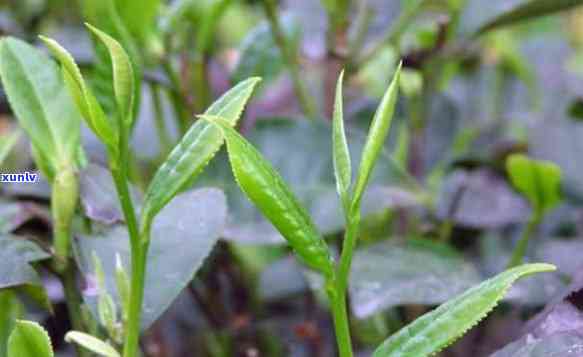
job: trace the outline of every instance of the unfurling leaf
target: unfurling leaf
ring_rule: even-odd
[[[112,64],[113,78],[113,87],[119,115],[126,128],[131,128],[133,119],[134,95],[135,88],[134,77],[134,73],[130,58],[119,42],[109,35],[102,31],[88,24],[86,25],[108,49]]]
[[[40,37],[51,52],[62,65],[64,82],[65,81],[78,109],[87,125],[94,133],[106,146],[110,153],[115,153],[118,148],[118,131],[111,120],[105,115],[104,111],[93,93],[84,80],[80,71],[72,56],[58,43],[54,40],[42,36]]]
[[[231,127],[229,122],[221,118],[206,116],[205,119],[220,127],[226,140],[229,159],[234,176],[240,188],[278,230],[294,250],[298,256],[306,265],[328,277],[332,276],[334,267],[332,258],[326,244],[305,209],[300,203],[281,177],[253,146]]]
[[[47,333],[38,323],[30,321],[18,320],[8,340],[7,353],[7,357],[54,357],[51,342]]]
[[[551,162],[531,159],[521,154],[514,154],[509,157],[506,162],[506,168],[514,187],[524,195],[528,200],[537,214],[543,214],[558,204],[561,200],[560,186],[561,182],[561,169],[555,164]]]
[[[100,356],[107,357],[120,357],[120,355],[112,346],[105,342],[95,337],[85,333],[77,331],[70,331],[65,335],[65,340],[70,343],[75,343],[96,354]]]
[[[389,131],[396,104],[398,93],[399,81],[402,64],[399,64],[390,85],[385,93],[372,121],[364,148],[362,153],[360,166],[352,200],[352,205],[353,209],[359,209],[360,201],[367,185],[376,161],[384,145],[385,139]]]
[[[506,271],[486,281],[455,298],[441,305],[434,310],[425,314],[400,330],[389,338],[375,350],[373,357],[420,357],[429,356],[438,352],[461,336],[484,318],[500,301],[514,282],[521,277],[535,273],[553,271],[555,267],[549,264],[538,263],[522,265]]]
[[[343,71],[339,77],[336,90],[333,119],[333,157],[334,171],[338,193],[344,205],[345,210],[349,207],[350,191],[349,193],[352,178],[350,154],[346,138],[344,126],[342,95],[342,89],[344,73]]]
[[[201,120],[195,122],[172,151],[166,160],[159,168],[146,191],[142,216],[143,221],[150,222],[157,213],[179,192],[195,179],[214,156],[223,144],[223,139],[220,129],[205,121]],[[260,80],[259,78],[249,78],[233,87],[210,106],[204,114],[209,115],[218,115],[228,121],[230,126],[234,126],[240,117],[255,87]]]

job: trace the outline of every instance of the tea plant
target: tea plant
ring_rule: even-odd
[[[342,73],[338,82],[333,121],[334,168],[338,191],[343,207],[347,226],[340,259],[335,263],[325,242],[308,215],[281,177],[259,152],[231,127],[228,121],[219,116],[206,115],[200,116],[221,129],[225,139],[234,176],[241,189],[279,231],[293,249],[298,258],[307,266],[319,272],[325,278],[325,288],[333,316],[339,353],[344,357],[353,356],[346,303],[346,293],[351,263],[358,236],[361,200],[389,129],[395,106],[398,90],[400,70],[400,65],[374,116],[362,154],[361,163],[353,189],[352,184],[350,157],[343,126],[342,93]],[[387,340],[375,351],[374,356],[426,356],[438,352],[460,336],[482,319],[502,298],[513,282],[522,276],[538,272],[551,271],[555,269],[551,264],[530,264],[511,269],[487,281],[421,317]]]
[[[489,343],[486,316],[504,300],[502,315],[519,303],[529,307],[521,316],[548,305],[532,322],[536,329],[497,352],[495,357],[524,357],[529,353],[570,353],[583,343],[576,330],[581,287],[572,252],[581,248],[576,236],[581,195],[564,156],[542,151],[539,138],[517,115],[526,96],[532,111],[553,101],[551,117],[559,116],[557,89],[537,91],[537,74],[552,88],[559,70],[550,71],[553,81],[539,73],[522,47],[528,36],[556,27],[557,21],[530,26],[522,22],[560,13],[573,51],[565,62],[569,89],[580,74],[581,34],[576,30],[581,21],[580,0],[523,0],[475,22],[476,2],[414,0],[394,4],[344,0],[301,1],[159,0],[83,0],[75,11],[62,1],[0,3],[0,172],[37,168],[43,180],[26,185],[1,183],[0,212],[0,357],[46,357],[64,354],[60,339],[72,345],[77,356],[136,357],[192,354],[198,356],[285,355],[292,350],[318,355],[427,356],[439,354],[480,323],[480,338]],[[83,19],[93,55],[87,58],[54,28]],[[576,134],[581,116],[581,93],[570,93],[568,132]],[[42,308],[57,322],[42,326],[27,314],[30,303]],[[532,125],[550,136],[565,130],[561,121],[546,128],[539,122]],[[156,138],[137,143],[144,125],[151,124]],[[142,157],[155,140],[160,148],[153,158]],[[557,271],[515,284],[522,276]],[[4,112],[12,114],[19,125],[11,125]],[[99,150],[86,145],[95,136]],[[4,21],[5,9],[17,22]],[[185,295],[194,309],[181,306]],[[560,332],[550,328],[565,319]],[[141,122],[149,110],[152,123]]]

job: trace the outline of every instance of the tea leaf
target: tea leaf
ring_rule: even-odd
[[[491,20],[482,26],[476,31],[475,35],[480,35],[489,31],[512,25],[525,21],[567,10],[569,9],[583,4],[583,0],[555,0],[551,1],[545,0],[527,0],[507,12],[502,14]]]
[[[112,346],[105,342],[95,337],[85,333],[77,331],[69,331],[65,336],[65,341],[71,343],[75,343],[100,356],[109,357],[120,357],[120,355]]]
[[[538,263],[540,264],[526,264],[506,271],[486,281],[455,298],[441,305],[434,310],[420,317],[393,335],[374,351],[373,357],[390,357],[395,356],[420,357],[432,355],[440,351],[461,336],[485,317],[498,303],[503,297],[514,282],[521,277],[535,273],[553,271],[555,267],[548,264]]]
[[[48,259],[51,256],[35,244],[23,238],[8,235],[4,235],[0,237],[0,289],[15,289],[23,292],[27,294],[43,307],[50,310],[51,306],[46,293],[38,275],[31,265],[33,263]]]
[[[253,129],[246,132],[246,139],[262,153],[284,179],[301,203],[308,211],[320,233],[326,236],[341,232],[345,226],[342,204],[337,193],[333,167],[332,124],[326,121],[316,121],[296,120],[292,118],[272,118],[257,122]],[[219,152],[202,174],[197,185],[221,187],[227,196],[230,212],[228,226],[224,233],[224,238],[244,245],[286,244],[285,240],[273,226],[241,192],[235,181],[225,152]],[[362,199],[362,217],[366,218],[395,207],[411,207],[419,205],[421,196],[414,186],[410,185],[391,156],[383,149],[367,190]],[[347,140],[353,154],[361,151],[367,136],[361,131],[347,127]],[[352,156],[351,160],[356,167],[359,162],[359,156]]]
[[[151,233],[152,239],[148,253],[148,262],[144,294],[143,315],[141,322],[142,329],[149,327],[172,303],[197,272],[221,235],[226,219],[227,210],[225,197],[221,191],[216,189],[198,189],[177,195],[156,217],[153,223]],[[102,263],[107,291],[119,308],[127,312],[123,306],[124,292],[118,288],[117,260],[120,259],[123,266],[130,267],[130,253],[129,240],[126,227],[118,225],[102,233],[75,239],[76,258],[81,271],[88,276],[93,276],[96,268],[91,255],[96,253]],[[83,297],[94,315],[98,317],[96,288],[86,292]]]
[[[121,115],[121,119],[127,129],[132,126],[134,101],[134,93],[135,89],[133,68],[129,56],[125,51],[119,42],[112,37],[100,30],[88,24],[85,25],[92,31],[107,48],[111,57],[113,76],[113,85],[118,111]]]
[[[360,319],[370,317],[377,313],[395,306],[408,304],[425,305],[435,305],[443,303],[479,283],[481,279],[479,272],[474,265],[467,261],[453,249],[445,245],[429,242],[425,240],[410,240],[405,244],[399,243],[394,241],[381,242],[356,251],[354,257],[349,286],[351,309],[356,317]]]
[[[0,315],[0,356],[7,357],[7,344],[9,336],[12,331],[17,320],[19,318],[23,315],[24,306],[18,301],[16,293],[9,291],[0,291],[0,311],[3,311]]]
[[[338,193],[346,210],[349,206],[349,192],[352,178],[350,156],[349,148],[348,148],[344,126],[342,89],[344,73],[343,71],[339,77],[336,90],[333,119],[333,134],[332,138],[333,142],[333,153],[334,171]]]
[[[86,84],[79,69],[72,56],[58,42],[40,35],[41,39],[62,65],[64,82],[65,81],[78,109],[88,126],[95,134],[107,147],[110,152],[117,152],[118,143],[118,131],[111,120],[105,114],[92,91]]]
[[[195,122],[172,151],[166,160],[160,167],[153,178],[146,192],[142,217],[143,221],[150,221],[179,191],[183,189],[197,177],[223,144],[223,140],[220,130],[207,122],[200,120]],[[238,84],[222,96],[208,108],[205,114],[210,115],[219,115],[229,121],[230,125],[234,126],[240,117],[247,102],[260,78],[250,78]]]
[[[211,119],[213,124],[220,126],[225,138],[232,170],[238,185],[247,196],[271,222],[288,242],[302,261],[311,268],[322,273],[326,277],[332,276],[334,267],[332,258],[326,244],[305,209],[300,203],[281,177],[253,146],[246,141],[243,137],[230,127],[228,122],[219,118],[205,117]]]
[[[86,0],[81,2],[84,18],[90,23],[106,33],[120,43],[128,54],[132,62],[134,73],[134,99],[133,103],[134,107],[133,113],[137,113],[137,109],[139,105],[141,92],[141,72],[142,62],[139,49],[124,20],[119,14],[118,9],[115,5],[121,5],[121,1],[111,0]],[[116,115],[116,96],[112,88],[114,81],[114,70],[108,48],[100,41],[94,41],[94,47],[96,56],[96,62],[90,77],[98,100],[107,115]]]
[[[561,182],[561,169],[555,164],[551,162],[531,159],[521,154],[514,154],[509,157],[506,162],[506,168],[514,187],[526,197],[536,212],[542,214],[557,205],[561,200],[560,186]]]
[[[80,117],[67,90],[63,84],[63,80],[55,63],[40,51],[22,41],[9,37],[0,40],[0,76],[11,106],[14,111],[19,122],[30,138],[36,153],[42,153],[40,165],[43,169],[43,173],[51,180],[55,170],[62,164],[67,164],[75,162],[80,140]]]
[[[8,357],[52,357],[54,356],[50,339],[47,333],[38,323],[30,321],[17,320],[14,329],[9,338],[7,353]]]
[[[367,140],[363,149],[361,161],[353,196],[352,203],[352,208],[358,208],[363,194],[367,185],[376,161],[383,147],[385,139],[388,133],[395,108],[398,92],[400,73],[402,64],[399,64],[392,80],[375,114],[369,130]]]

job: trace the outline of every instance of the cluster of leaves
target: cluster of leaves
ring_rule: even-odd
[[[37,192],[2,184],[5,196],[35,198],[29,202],[11,198],[0,201],[0,356],[54,356],[48,334],[37,323],[23,320],[29,299],[52,312],[54,304],[44,286],[49,278],[62,284],[71,329],[64,339],[76,345],[78,355],[139,356],[139,339],[187,289],[215,329],[200,344],[209,355],[235,354],[238,338],[226,339],[213,313],[220,301],[201,297],[199,285],[214,290],[210,280],[234,263],[246,276],[232,279],[235,288],[240,278],[261,310],[271,301],[286,301],[299,293],[317,296],[322,309],[330,311],[338,355],[348,357],[362,347],[376,356],[429,356],[444,350],[481,321],[504,299],[541,307],[576,271],[531,238],[547,229],[543,223],[565,199],[576,203],[578,195],[558,165],[526,155],[520,137],[509,150],[494,146],[484,159],[484,144],[510,131],[500,119],[508,115],[500,104],[508,77],[517,78],[535,92],[528,62],[513,45],[510,25],[572,9],[582,1],[528,0],[493,16],[469,31],[464,29],[464,10],[472,7],[472,1],[405,1],[391,28],[370,41],[372,4],[364,4],[356,19],[351,16],[351,1],[322,1],[320,11],[329,19],[324,54],[324,99],[313,95],[299,57],[303,43],[300,29],[310,20],[291,14],[281,17],[275,0],[263,0],[254,6],[227,0],[164,1],[82,1],[79,14],[87,23],[94,55],[88,66],[53,38],[39,36],[48,53],[14,36],[0,39],[0,75],[3,90],[19,128],[0,139],[0,163],[9,162],[24,137],[30,143],[32,160],[46,182],[33,184]],[[491,62],[495,62],[494,110],[484,124],[462,127],[461,112],[448,89]],[[229,75],[233,86],[213,101],[218,45],[217,34],[240,18],[255,17],[255,6],[264,10],[266,21],[249,31],[238,51],[240,58]],[[247,106],[248,117],[264,116],[282,86],[297,99],[288,109],[301,115],[261,122],[240,132],[236,129]],[[134,140],[150,103],[161,155],[144,161]],[[555,334],[538,333],[536,340],[522,339],[498,352],[502,356],[528,356]],[[381,102],[345,108],[344,79]],[[491,234],[527,221],[517,242],[502,242]],[[581,344],[568,329],[548,353],[572,349]],[[462,249],[468,234],[485,262],[478,268]],[[83,123],[102,145],[101,158],[84,144]],[[544,274],[514,285],[523,276],[557,269],[546,263],[521,264],[534,259],[557,263],[561,274]],[[52,232],[31,239],[26,223],[40,222]],[[448,23],[422,22],[422,13],[447,13]],[[549,314],[565,314],[577,286],[563,300]],[[166,117],[172,117],[179,137],[175,144]],[[332,121],[319,120],[317,98]],[[227,264],[212,254],[228,254]],[[254,92],[261,100],[250,102]]]

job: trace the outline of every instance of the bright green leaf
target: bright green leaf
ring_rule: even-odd
[[[347,143],[344,126],[342,85],[343,85],[344,72],[342,72],[339,77],[336,90],[333,119],[333,158],[335,178],[336,178],[337,190],[341,198],[345,208],[348,208],[349,200],[349,191],[352,179],[350,155],[349,149]]]
[[[77,331],[70,331],[65,335],[65,340],[70,343],[75,343],[100,356],[109,357],[120,357],[120,355],[112,346],[105,342],[97,338],[85,333]]]
[[[500,15],[483,25],[476,31],[476,35],[480,35],[489,31],[516,24],[521,22],[567,10],[576,6],[583,5],[583,0],[527,0],[508,11]]]
[[[551,162],[531,159],[521,154],[514,154],[509,157],[506,162],[506,168],[513,186],[525,196],[537,213],[542,214],[557,205],[561,200],[560,186],[561,184],[561,169],[555,164]]]
[[[393,335],[374,351],[373,357],[422,357],[431,355],[440,351],[465,333],[484,318],[500,301],[514,282],[521,277],[535,273],[553,271],[555,267],[549,264],[538,263],[540,264],[526,264],[506,271],[486,281],[420,317]]]
[[[246,141],[242,136],[229,126],[229,122],[219,118],[207,117],[212,123],[219,126],[224,134],[232,170],[239,187],[280,232],[303,262],[311,268],[322,273],[325,277],[330,277],[333,273],[334,266],[328,247],[304,208],[299,202],[282,178],[251,144]]]
[[[367,140],[363,149],[361,161],[357,179],[355,186],[353,200],[353,208],[358,208],[363,194],[367,185],[376,161],[384,145],[385,139],[389,131],[397,99],[401,67],[400,63],[392,80],[375,114],[369,130]]]
[[[87,26],[100,40],[108,49],[112,64],[113,78],[113,87],[118,109],[122,116],[122,120],[127,128],[131,127],[133,118],[134,94],[134,74],[133,69],[129,55],[125,51],[119,42],[104,32],[88,24]]]
[[[16,322],[23,314],[24,307],[19,301],[16,294],[11,291],[0,291],[0,357],[7,357],[7,345],[9,336],[14,327]]]
[[[24,42],[14,38],[7,37],[0,41],[0,74],[2,82],[12,108],[21,125],[30,138],[36,153],[42,153],[39,166],[45,169],[43,173],[51,180],[54,172],[60,165],[75,162],[80,143],[80,117],[64,84],[57,65],[47,56],[38,50]]]
[[[84,0],[81,3],[85,20],[109,35],[112,38],[119,42],[130,58],[133,67],[134,77],[134,96],[132,113],[136,115],[140,100],[142,56],[141,56],[138,45],[128,29],[126,24],[120,15],[117,6],[121,1],[113,0]],[[95,64],[91,73],[90,79],[99,102],[107,115],[123,114],[117,112],[116,108],[117,96],[118,96],[112,88],[114,85],[115,68],[113,67],[109,49],[100,41],[94,41],[95,57]]]
[[[52,357],[54,356],[50,339],[47,333],[40,325],[35,322],[20,320],[16,322],[15,327],[8,340],[8,357]]]
[[[223,144],[223,140],[220,130],[207,122],[200,120],[195,122],[172,151],[166,160],[157,171],[148,188],[145,197],[142,219],[148,222],[181,190],[195,179],[214,156]],[[230,125],[234,126],[240,117],[249,98],[260,79],[256,78],[250,78],[238,84],[213,103],[204,114],[211,115],[219,115],[229,121]]]
[[[105,114],[101,106],[92,91],[85,82],[79,69],[72,56],[59,44],[54,40],[41,36],[41,39],[62,65],[64,81],[67,85],[79,111],[83,117],[88,126],[95,134],[108,148],[109,152],[115,152],[118,146],[117,129],[109,118]]]

